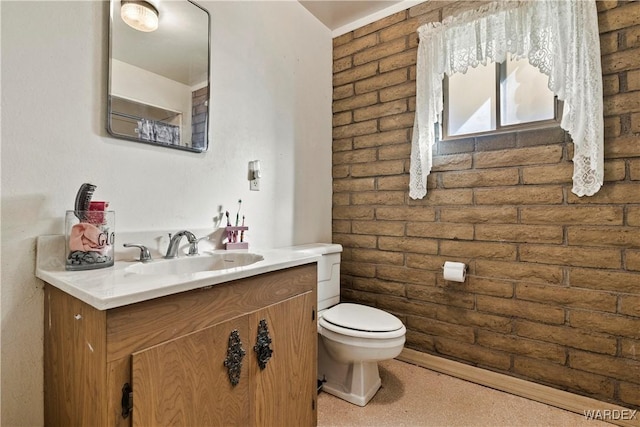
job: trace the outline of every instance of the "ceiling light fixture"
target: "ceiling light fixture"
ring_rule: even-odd
[[[159,14],[157,9],[151,4],[146,1],[122,0],[121,11],[121,16],[125,23],[137,30],[144,32],[150,32],[154,31],[158,28]]]

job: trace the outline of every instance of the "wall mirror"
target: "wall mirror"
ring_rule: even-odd
[[[112,136],[138,142],[196,152],[205,152],[208,147],[210,44],[210,17],[208,11],[189,0],[138,1],[110,0],[109,71],[107,116],[107,130]],[[133,19],[142,24],[142,29],[136,29],[123,20],[122,6],[147,9],[134,10]],[[158,25],[155,30],[143,26],[150,23]]]

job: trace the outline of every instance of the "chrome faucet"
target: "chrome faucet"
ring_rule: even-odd
[[[194,234],[186,230],[181,231],[171,236],[170,234],[170,241],[165,258],[169,259],[178,257],[177,253],[181,239],[184,235],[187,237],[189,244],[189,249],[188,256],[198,255],[198,240]]]

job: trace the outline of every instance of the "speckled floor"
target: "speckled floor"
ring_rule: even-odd
[[[397,360],[391,360],[379,363],[382,387],[370,402],[364,407],[358,407],[326,393],[320,393],[318,400],[318,426],[391,426],[395,427],[408,426],[470,426],[497,427],[504,426],[515,427],[542,426],[565,427],[587,426],[592,427],[611,426],[611,424],[593,420],[587,420],[584,416],[432,371]]]

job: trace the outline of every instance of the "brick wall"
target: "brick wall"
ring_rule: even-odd
[[[344,246],[342,269],[342,299],[379,307],[398,315],[408,327],[406,347],[632,408],[640,408],[640,2],[598,1],[604,87],[606,183],[596,196],[579,198],[571,193],[572,145],[570,138],[560,127],[437,143],[434,154],[434,168],[428,180],[429,193],[422,201],[408,198],[410,139],[414,119],[417,27],[481,3],[429,1],[388,17],[334,39],[333,146],[333,239]],[[468,263],[470,272],[465,283],[444,282],[441,267],[446,259]]]
[[[192,125],[191,146],[194,148],[206,148],[207,144],[206,138],[207,132],[208,104],[209,96],[209,85],[192,92]]]

